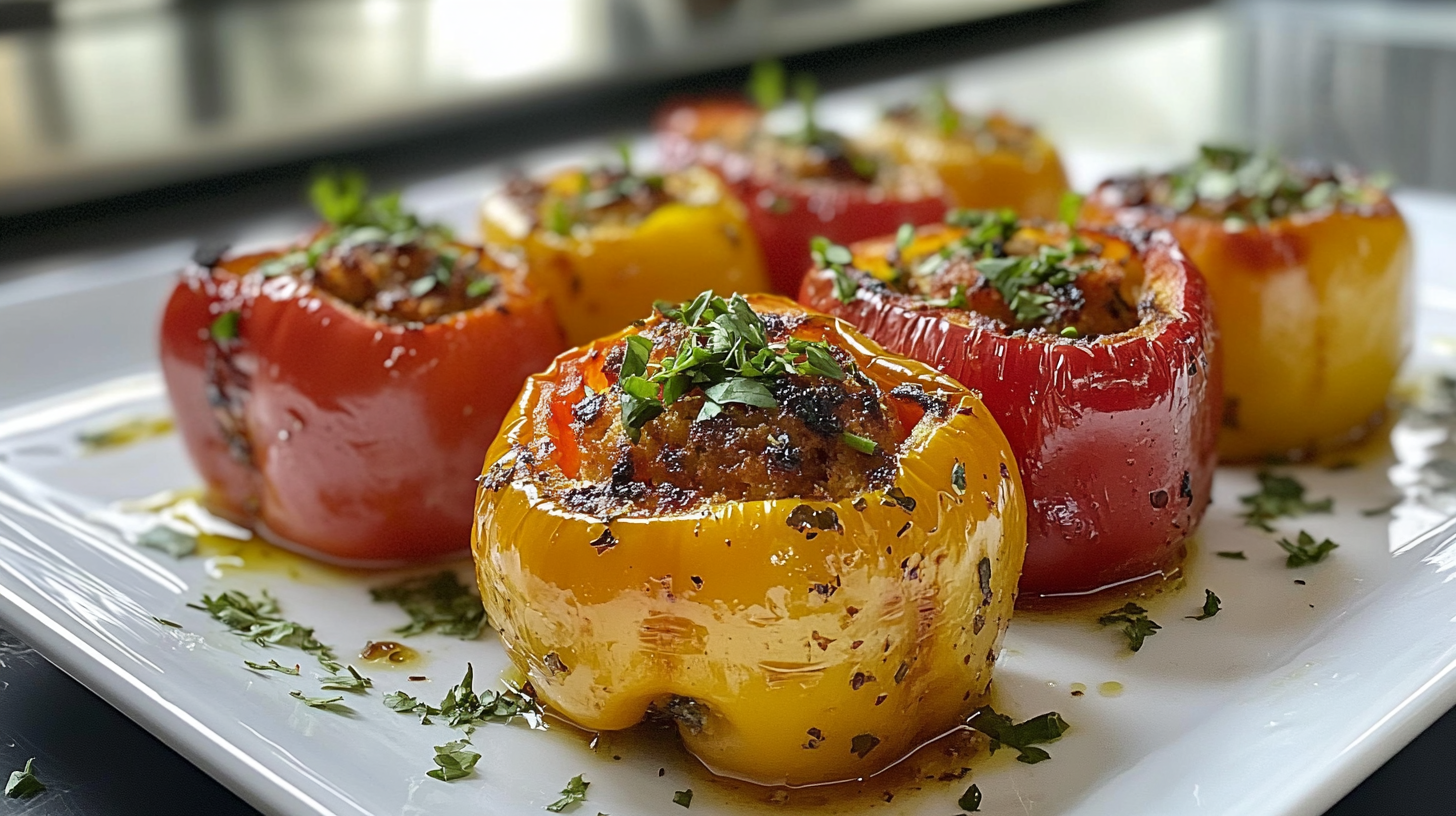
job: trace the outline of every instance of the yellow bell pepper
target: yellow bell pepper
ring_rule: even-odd
[[[549,292],[568,342],[577,345],[612,332],[648,314],[656,300],[682,301],[707,288],[743,292],[767,290],[768,281],[757,242],[747,223],[745,207],[708,171],[696,168],[660,176],[637,176],[624,172],[567,170],[540,184],[518,179],[486,201],[481,212],[485,243],[523,251],[531,282]]]
[[[1386,193],[1362,179],[1346,175],[1307,175],[1291,167],[1283,170],[1288,185],[1283,214],[1264,218],[1239,217],[1260,198],[1226,201],[1184,200],[1182,207],[1167,206],[1168,176],[1106,181],[1085,203],[1082,217],[1092,223],[1122,223],[1169,230],[1207,280],[1221,334],[1225,393],[1218,453],[1226,461],[1255,461],[1273,457],[1302,458],[1356,441],[1376,428],[1385,414],[1389,390],[1409,347],[1411,246],[1404,221]],[[1204,164],[1217,161],[1227,153],[1205,148]],[[1237,153],[1246,164],[1259,159]]]
[[[510,656],[546,704],[587,730],[630,728],[652,709],[675,718],[686,748],[717,774],[772,785],[801,785],[865,777],[894,764],[926,741],[956,728],[984,701],[1002,635],[1012,613],[1026,542],[1026,507],[1015,457],[978,395],[920,362],[890,354],[846,324],[773,296],[748,296],[754,311],[788,316],[791,336],[838,346],[880,390],[885,410],[896,410],[908,432],[876,489],[825,501],[786,496],[754,502],[706,498],[684,511],[656,514],[637,509],[604,518],[569,509],[562,486],[590,491],[573,477],[581,457],[571,407],[594,394],[618,399],[615,364],[626,339],[669,319],[656,314],[646,324],[562,354],[547,372],[531,377],[486,459],[473,538],[481,596]]]
[[[1054,145],[1030,127],[997,113],[976,120],[949,107],[943,96],[935,95],[924,106],[892,109],[864,141],[866,145],[889,153],[902,163],[928,167],[938,175],[951,205],[969,209],[1014,209],[1025,217],[1056,218],[1063,194],[1068,190],[1068,182]]]

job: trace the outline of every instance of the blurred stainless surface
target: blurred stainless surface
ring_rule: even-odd
[[[165,0],[55,0],[51,24],[0,35],[0,216],[352,147],[383,137],[406,135],[453,117],[566,91],[689,73],[779,55],[940,26],[1069,0],[468,0],[301,0],[297,2],[169,2]]]
[[[1248,0],[1231,4],[1232,55],[1240,128],[1250,141],[1291,154],[1352,162],[1365,168],[1393,173],[1400,182],[1415,186],[1456,190],[1456,3],[1353,0]]]

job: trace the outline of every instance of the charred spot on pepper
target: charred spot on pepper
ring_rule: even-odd
[[[1191,472],[1185,470],[1180,484],[1179,493],[1180,498],[1186,499],[1186,505],[1191,507],[1194,502],[1194,497],[1191,485]]]
[[[815,583],[811,584],[810,593],[818,595],[827,600],[838,590],[841,585],[841,578],[837,575],[833,582]]]
[[[601,414],[606,404],[606,395],[602,393],[597,393],[588,388],[582,399],[572,406],[572,414],[575,420],[585,426],[592,425]]]
[[[811,640],[823,651],[827,651],[828,647],[836,640],[822,635],[816,630],[811,632]]]
[[[896,532],[896,537],[902,537],[911,529],[913,525],[913,521],[908,521]]]
[[[1169,502],[1169,494],[1167,490],[1163,489],[1159,489],[1149,492],[1149,499],[1152,507],[1159,509],[1165,508]]]
[[[766,451],[769,464],[782,471],[798,471],[802,464],[802,454],[799,448],[793,445],[788,434],[777,436],[771,436]]]
[[[999,463],[999,470],[1002,478],[1007,480],[1010,476],[1008,465],[1004,462]]]
[[[852,676],[850,682],[850,686],[852,690],[857,691],[861,689],[864,685],[875,681],[874,675],[860,671],[856,671]]]
[[[877,706],[881,705],[888,698],[888,694],[878,694],[873,705]]]
[[[822,730],[816,727],[810,727],[807,731],[808,740],[801,746],[805,749],[817,749],[821,743],[825,740]]]
[[[993,597],[992,582],[992,565],[988,557],[982,557],[978,563],[978,574],[980,590],[982,595],[982,601],[981,606],[989,606],[992,602]]]
[[[544,667],[554,676],[568,674],[570,670],[566,665],[557,652],[552,651],[546,654],[542,660]]]
[[[843,533],[843,528],[836,512],[831,506],[818,510],[807,504],[800,504],[789,513],[786,519],[787,525],[803,533],[807,533],[812,530]]]

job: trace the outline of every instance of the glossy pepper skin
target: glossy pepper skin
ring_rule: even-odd
[[[1089,592],[1154,573],[1182,560],[1185,540],[1199,522],[1208,503],[1215,466],[1221,382],[1213,315],[1203,280],[1166,232],[1139,237],[1081,230],[1083,240],[1102,247],[1103,258],[1139,257],[1146,295],[1164,317],[1148,317],[1143,306],[1140,325],[1118,334],[1072,340],[1044,331],[1008,333],[1004,325],[964,310],[936,307],[877,283],[891,274],[887,256],[896,244],[891,237],[852,246],[855,267],[847,272],[861,282],[847,304],[836,297],[833,271],[821,268],[806,276],[799,300],[807,306],[843,318],[892,351],[923,361],[980,393],[1015,450],[1029,500],[1028,551],[1020,585],[1023,598]],[[922,227],[902,255],[911,266],[965,234],[955,227]]]
[[[929,121],[908,111],[890,111],[864,141],[906,163],[931,167],[944,185],[948,202],[955,207],[983,210],[1010,208],[1027,217],[1057,218],[1062,197],[1069,188],[1065,172],[1054,146],[1037,132],[998,113],[981,120],[972,122],[964,115],[955,115],[953,128]]]
[[[182,439],[206,486],[210,507],[274,542],[324,560],[366,566],[384,566],[465,550],[473,515],[474,478],[480,462],[524,377],[547,363],[564,345],[545,297],[527,288],[516,271],[500,268],[496,292],[481,306],[432,323],[407,326],[373,317],[293,274],[266,278],[255,270],[282,251],[227,258],[210,267],[194,265],[184,271],[165,309],[161,327],[161,364]],[[220,339],[211,333],[216,320],[228,313],[237,314],[233,338]]]
[[[809,241],[819,235],[842,244],[894,231],[901,223],[926,223],[942,219],[948,207],[942,188],[932,173],[903,172],[901,176],[920,177],[918,181],[889,187],[859,180],[799,177],[766,169],[741,150],[741,143],[758,128],[763,114],[744,100],[717,99],[671,105],[658,119],[657,136],[664,160],[670,166],[703,165],[720,175],[747,208],[749,223],[761,247],[773,290],[793,297],[810,262]],[[892,161],[889,156],[879,157],[881,163]]]
[[[1300,213],[1231,230],[1223,220],[1150,206],[1123,207],[1116,187],[1106,183],[1084,202],[1083,217],[1090,223],[1119,224],[1170,231],[1206,278],[1221,328],[1225,381],[1219,455],[1227,461],[1257,461],[1272,457],[1300,458],[1354,441],[1371,431],[1386,411],[1389,389],[1410,346],[1411,246],[1405,222],[1387,195],[1361,213],[1341,208]]]
[[[528,382],[488,456],[477,505],[474,545],[482,597],[507,651],[546,703],[586,729],[620,729],[632,726],[654,705],[676,717],[683,742],[711,771],[759,783],[799,785],[863,777],[875,773],[962,722],[983,697],[1014,600],[1024,547],[1025,507],[1015,463],[1005,439],[975,393],[913,361],[890,355],[843,323],[812,314],[793,334],[842,347],[883,391],[908,383],[944,401],[942,410],[889,399],[914,429],[903,446],[893,484],[914,501],[912,510],[878,490],[837,500],[711,501],[672,515],[625,514],[610,521],[565,511],[553,496],[537,490],[522,457],[547,456],[547,466],[573,472],[571,409],[590,387],[601,394],[616,375],[602,367],[608,350],[637,328],[568,352]],[[772,296],[748,296],[755,311],[804,314],[793,302]],[[794,512],[819,514],[816,528],[792,526]],[[964,492],[955,486],[957,462],[964,468]]]
[[[486,242],[523,251],[532,283],[549,293],[569,344],[580,344],[615,331],[650,312],[655,300],[683,301],[706,288],[728,291],[763,291],[769,286],[763,262],[744,207],[714,175],[700,169],[690,169],[664,176],[660,185],[669,197],[638,218],[607,218],[596,223],[580,222],[559,233],[548,226],[553,209],[582,195],[585,175],[579,170],[563,171],[547,181],[538,202],[515,201],[506,190],[488,199],[482,209],[483,234]]]

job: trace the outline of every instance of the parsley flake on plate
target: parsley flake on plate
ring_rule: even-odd
[[[263,646],[283,646],[296,648],[315,656],[323,666],[331,671],[339,671],[342,667],[334,661],[335,655],[332,649],[315,638],[313,629],[282,618],[277,601],[264,590],[259,598],[255,599],[238,590],[228,590],[216,596],[203,595],[200,604],[187,604],[191,608],[205,611],[240,637]]]
[[[1011,717],[997,712],[989,706],[983,706],[973,713],[967,723],[971,728],[984,734],[990,738],[990,750],[993,755],[1003,745],[1019,750],[1018,761],[1028,764],[1034,764],[1050,759],[1050,754],[1036,745],[1057,741],[1071,726],[1056,712],[1048,712],[1016,724]]]
[[[1152,636],[1162,627],[1147,617],[1147,610],[1132,602],[1128,602],[1123,606],[1099,617],[1098,623],[1102,625],[1121,625],[1123,634],[1128,638],[1130,651],[1137,652],[1141,649],[1146,638]]]
[[[1330,513],[1333,509],[1333,498],[1327,498],[1315,501],[1305,500],[1306,487],[1294,478],[1261,470],[1257,475],[1260,486],[1259,492],[1238,497],[1247,508],[1242,514],[1246,525],[1260,528],[1268,532],[1275,531],[1269,522],[1277,517],[1292,517],[1310,513]]]
[[[1186,618],[1199,621],[1205,620],[1218,614],[1221,610],[1221,602],[1218,596],[1211,590],[1205,589],[1205,600],[1203,605],[1201,614],[1194,616],[1185,616]]]
[[[1327,538],[1318,542],[1306,531],[1301,530],[1295,540],[1291,541],[1287,538],[1280,539],[1277,543],[1288,555],[1286,561],[1286,567],[1295,568],[1317,563],[1323,560],[1339,545]]]
[[[291,668],[278,663],[276,660],[271,660],[266,664],[259,663],[249,660],[244,660],[247,667],[256,671],[273,671],[289,675],[296,676],[300,674],[300,668],[297,664]]]
[[[436,768],[426,772],[426,775],[441,781],[452,781],[471,775],[481,755],[470,749],[468,740],[456,740],[434,748]]]
[[[371,679],[362,675],[352,666],[347,666],[348,674],[339,674],[320,679],[320,688],[328,690],[342,690],[362,692],[373,685]]]
[[[478,595],[451,570],[445,570],[435,574],[409,578],[396,583],[370,589],[374,602],[392,602],[398,604],[411,618],[410,623],[392,631],[403,636],[413,636],[433,631],[467,640],[478,638],[483,631],[486,621],[484,608]]]
[[[690,788],[682,791],[675,791],[672,799],[673,803],[681,806],[685,808],[690,808],[693,797],[693,790]]]
[[[560,813],[570,806],[585,801],[590,782],[584,780],[582,775],[577,775],[570,780],[561,792],[561,798],[552,803],[545,806],[546,811]]]
[[[196,553],[198,545],[197,536],[183,532],[165,524],[160,524],[143,532],[137,539],[137,546],[157,550],[177,559]]]
[[[46,786],[35,776],[33,768],[34,758],[30,758],[26,762],[24,767],[11,773],[4,790],[5,795],[10,798],[24,798],[32,796],[46,790]]]
[[[972,813],[979,811],[982,800],[982,795],[977,785],[973,783],[959,799],[957,803],[960,808],[964,811]]]
[[[327,697],[313,697],[304,695],[301,691],[297,690],[290,691],[290,696],[313,708],[328,710],[333,709],[341,704],[344,700],[343,696]]]

